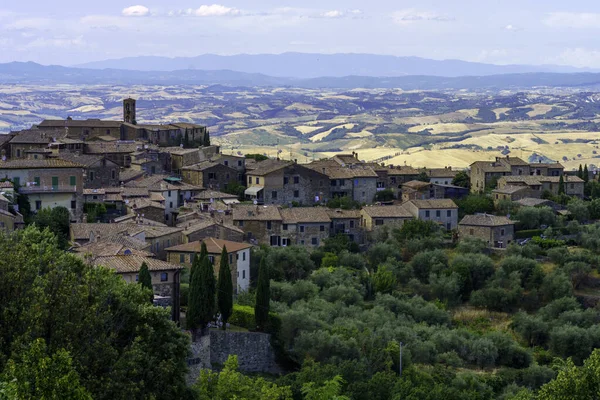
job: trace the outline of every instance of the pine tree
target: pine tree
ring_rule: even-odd
[[[139,284],[145,289],[149,289],[151,293],[150,298],[149,298],[151,303],[153,303],[153,296],[154,298],[151,276],[147,265],[146,262],[143,262],[140,269],[138,276],[138,284]]]
[[[220,265],[217,288],[217,300],[219,313],[221,314],[222,325],[222,329],[226,331],[226,324],[232,314],[233,308],[233,286],[230,265],[229,266],[228,254],[225,246],[224,245],[221,255]]]
[[[208,129],[206,129],[203,142],[203,146],[210,146],[210,135]]]
[[[215,280],[213,267],[208,257],[204,257],[200,261],[199,269],[193,273],[190,283],[189,291],[188,310],[186,317],[187,324],[187,328],[191,330],[193,338],[195,339],[199,328],[202,336],[205,332],[205,329],[208,323],[213,319],[215,311]]]
[[[587,164],[586,163],[583,170],[583,174],[582,178],[586,184],[589,180],[589,173]]]
[[[268,322],[270,302],[270,282],[269,271],[266,265],[266,263],[264,255],[261,259],[259,268],[257,288],[256,292],[255,311],[255,322],[259,331],[264,331]]]
[[[563,175],[561,175],[559,179],[559,183],[558,194],[559,196],[565,194],[565,185]]]
[[[582,166],[580,163],[577,175],[579,178],[583,179],[583,171]]]

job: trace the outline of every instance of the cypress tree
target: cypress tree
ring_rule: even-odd
[[[140,284],[143,288],[148,289],[150,290],[151,294],[149,298],[151,304],[152,303],[153,303],[154,294],[153,293],[152,281],[150,273],[147,265],[146,262],[143,262],[140,269],[138,276],[138,284]]]
[[[183,142],[184,148],[189,148],[190,146],[189,135],[187,129],[185,132],[184,140]]]
[[[583,170],[583,174],[582,178],[586,184],[589,180],[589,173],[587,164],[586,163]]]
[[[270,297],[270,282],[269,271],[266,265],[266,263],[264,255],[261,259],[259,268],[257,288],[256,292],[255,311],[255,320],[258,330],[263,331],[265,330],[269,317]]]
[[[233,286],[230,266],[229,264],[228,255],[225,245],[222,251],[221,256],[217,288],[217,297],[218,309],[221,315],[222,323],[222,329],[226,331],[226,324],[232,314],[233,308]]]
[[[201,250],[199,254],[194,259],[194,263],[192,264],[192,268],[190,272],[190,283],[192,279],[192,276],[196,270],[199,270],[200,268],[195,268],[196,265],[199,266],[198,267],[202,264],[203,259],[208,257],[208,253],[207,248],[205,242],[202,242],[201,246]],[[196,262],[196,261],[199,262],[196,264]]]
[[[582,166],[580,163],[577,175],[579,178],[584,179],[583,176],[583,171]]]
[[[210,146],[210,135],[208,129],[206,129],[203,142],[203,146]]]
[[[196,337],[199,328],[202,336],[205,332],[206,325],[213,319],[215,311],[215,282],[213,266],[207,256],[199,261],[199,269],[192,274],[189,291],[188,310],[186,317],[187,324],[187,328],[191,330],[194,340]]]
[[[565,194],[564,179],[562,174],[559,179],[559,182],[558,195],[563,195]]]

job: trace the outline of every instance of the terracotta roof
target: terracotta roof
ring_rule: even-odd
[[[530,164],[525,161],[521,159],[518,157],[513,157],[507,156],[509,157],[501,158],[497,158],[507,163],[512,166],[527,166]]]
[[[0,145],[2,145],[8,142],[13,138],[16,133],[10,133],[8,134],[0,134]]]
[[[123,123],[122,121],[102,120],[97,119],[77,120],[72,119],[70,120],[45,120],[38,124],[39,127],[79,127],[102,128],[119,128]]]
[[[85,167],[81,164],[65,160],[59,159],[47,158],[49,159],[20,159],[4,161],[0,161],[0,169],[28,169],[51,168],[83,168]]]
[[[285,208],[280,210],[283,221],[283,223],[289,224],[304,223],[327,223],[331,222],[327,209],[320,207],[294,207],[292,208]]]
[[[18,132],[10,141],[10,143],[37,144],[48,144],[53,142],[53,138],[57,138],[65,135],[65,131],[51,130],[46,130],[31,129]]]
[[[431,199],[427,200],[410,200],[406,203],[411,203],[420,209],[440,209],[459,208],[452,199]]]
[[[286,161],[273,159],[269,159],[257,163],[256,168],[251,171],[247,171],[249,175],[255,175],[260,176],[267,175],[274,172],[284,168],[293,164],[293,161]]]
[[[457,175],[459,171],[457,170],[453,170],[450,168],[437,168],[435,169],[427,169],[426,171],[428,175],[432,178],[453,178]]]
[[[246,249],[253,247],[251,244],[236,242],[209,237],[201,241],[197,241],[184,244],[167,248],[166,249],[167,252],[181,252],[200,253],[202,242],[206,243],[206,246],[209,254],[220,254],[225,246],[228,253],[231,253]]]
[[[412,180],[401,185],[405,187],[412,189],[417,190],[430,186],[432,184],[429,182],[425,182],[416,180]]]
[[[99,188],[101,189],[83,189],[83,194],[86,195],[105,195],[107,190]]]
[[[165,206],[158,202],[145,198],[136,198],[129,200],[129,201],[127,205],[134,213],[137,210],[148,208],[156,208],[164,210]]]
[[[116,153],[134,153],[141,144],[128,142],[124,143],[118,141],[116,142],[86,142],[84,146],[86,153],[93,154]]]
[[[332,160],[320,160],[304,165],[304,166],[317,172],[323,173],[331,179],[352,179],[354,176],[350,169],[343,167],[338,163]]]
[[[275,221],[281,221],[282,217],[280,212],[280,208],[276,206],[240,205],[235,205],[233,208],[233,220],[246,220],[244,221],[252,220]]]
[[[162,226],[153,226],[131,223],[124,223],[118,225],[124,225],[128,227],[128,231],[132,233],[138,233],[144,231],[146,239],[152,239],[156,238],[161,237],[183,231],[182,228]]]
[[[352,210],[332,209],[328,209],[327,212],[329,216],[332,220],[335,219],[357,219],[361,218],[361,214],[360,210]]]
[[[159,226],[166,227],[167,225],[163,223],[145,218],[140,215],[138,218],[137,214],[135,210],[131,210],[130,209],[131,213],[114,219],[114,223],[134,223],[138,225],[149,226]]]
[[[72,248],[72,252],[83,254],[91,254],[93,258],[120,255],[125,255],[126,250],[132,254],[147,257],[152,257],[153,255],[151,252],[129,247],[123,244],[103,240],[98,242],[88,243],[82,246]]]
[[[494,193],[507,194],[511,194],[516,193],[520,191],[528,189],[524,186],[519,186],[507,185],[500,189],[495,189],[491,191]]]
[[[60,152],[57,158],[81,164],[88,167],[92,165],[102,161],[105,157],[101,155],[81,154],[72,153],[68,152]],[[109,160],[106,162],[116,165],[116,164]]]
[[[471,171],[475,168],[480,168],[484,172],[509,172],[511,171],[510,167],[504,164],[494,161],[476,161],[470,165]]]
[[[194,196],[194,199],[200,200],[221,199],[228,199],[233,198],[237,199],[239,197],[236,195],[230,194],[222,192],[211,190],[204,190]]]
[[[127,232],[127,226],[123,224],[115,224],[93,223],[73,223],[70,225],[70,229],[73,235],[74,240],[89,240],[92,232],[95,234],[99,233],[101,237],[110,236],[123,232]]]
[[[532,168],[540,167],[544,168],[559,169],[564,169],[564,166],[561,164],[557,162],[553,162],[555,163],[531,163],[530,166]]]
[[[146,172],[139,170],[141,171],[130,169],[126,169],[119,174],[119,178],[121,182],[127,183],[132,180],[143,176]]]
[[[182,168],[182,170],[186,170],[201,171],[217,166],[219,166],[223,165],[223,167],[230,168],[216,161],[204,161],[199,163],[188,166]]]
[[[390,166],[388,170],[388,176],[396,176],[415,175],[419,175],[420,172],[416,169],[410,166]]]
[[[184,269],[186,267],[169,263],[153,258],[143,257],[136,255],[116,255],[118,256],[98,257],[92,261],[95,266],[102,266],[113,269],[118,273],[134,273],[139,272],[141,265],[145,262],[150,271],[172,271]]]
[[[340,163],[347,164],[345,165],[360,163],[361,161],[353,154],[337,154],[331,159],[335,160]]]
[[[126,198],[133,197],[148,197],[150,196],[148,188],[144,187],[123,187],[121,191],[121,195]]]
[[[459,225],[474,226],[497,226],[514,225],[515,222],[504,216],[497,216],[485,214],[477,214],[475,215],[466,215],[459,223]]]
[[[362,211],[370,217],[373,218],[413,218],[413,215],[401,205],[389,205],[387,206],[367,206],[362,208]]]

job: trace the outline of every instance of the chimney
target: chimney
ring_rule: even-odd
[[[356,151],[354,154],[356,159],[358,160],[358,154]]]

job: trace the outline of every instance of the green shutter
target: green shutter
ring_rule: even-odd
[[[39,187],[41,183],[40,177],[34,177],[34,181],[36,186]]]
[[[20,178],[18,177],[14,177],[13,179],[13,183],[15,187],[16,188],[20,186]]]
[[[55,176],[53,177],[52,178],[52,187],[58,187],[59,182],[59,178]]]
[[[76,176],[70,176],[70,186],[76,186]]]

